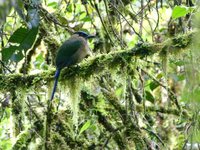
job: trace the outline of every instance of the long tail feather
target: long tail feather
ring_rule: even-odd
[[[54,77],[55,78],[54,85],[51,97],[50,101],[51,100],[52,101],[53,100],[56,89],[58,81],[59,76],[60,74],[60,70],[57,69]]]

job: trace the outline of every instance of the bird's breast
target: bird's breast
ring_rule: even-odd
[[[81,62],[88,54],[89,56],[89,52],[87,51],[89,51],[89,47],[87,46],[84,47],[80,49],[72,56],[74,61],[74,64]]]
[[[62,68],[76,64],[82,61],[86,56],[90,54],[90,49],[87,43],[87,40],[83,39],[85,38],[80,38],[74,37],[66,41],[60,48],[57,54],[56,61],[56,65],[58,69],[62,69]]]

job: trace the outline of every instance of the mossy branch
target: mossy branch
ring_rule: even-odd
[[[186,48],[191,42],[193,33],[189,33],[184,35],[183,35],[170,39],[167,40],[162,43],[153,44],[145,43],[138,44],[133,48],[129,50],[122,50],[111,52],[112,53],[98,55],[94,57],[90,58],[87,59],[87,61],[83,61],[78,67],[78,65],[63,69],[60,80],[69,79],[69,80],[74,76],[78,76],[85,79],[89,78],[91,75],[99,73],[105,70],[105,68],[112,68],[118,67],[122,65],[126,62],[126,63],[130,63],[132,59],[132,58],[137,57],[142,58],[148,56],[150,56],[156,54],[162,54],[162,52],[170,51],[168,52],[171,53],[176,53]],[[42,83],[45,84],[49,81],[53,80],[53,75],[54,77],[55,70],[52,70],[48,71],[44,71],[43,73],[32,75],[27,75],[25,76],[21,74],[18,74],[0,75],[0,86],[1,84],[0,91],[4,90],[8,91],[13,90],[19,87],[20,87],[28,88],[38,83]]]

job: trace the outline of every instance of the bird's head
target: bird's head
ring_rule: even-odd
[[[79,32],[75,32],[74,35],[77,35],[86,39],[95,38],[95,36],[94,35],[90,35],[82,31],[77,31]]]

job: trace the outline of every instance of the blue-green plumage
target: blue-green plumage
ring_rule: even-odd
[[[54,77],[55,78],[54,85],[51,97],[51,100],[53,100],[56,89],[58,81],[59,75],[60,75],[60,71],[61,70],[57,69]]]
[[[76,63],[76,59],[74,59],[74,55],[83,45],[82,41],[75,39],[76,40],[71,39],[73,40],[69,40],[65,41],[63,45],[59,48],[58,53],[56,59],[56,63],[57,69],[61,69],[65,67],[65,66],[69,66],[74,64]]]
[[[87,43],[87,39],[89,38],[93,38],[94,36],[89,35],[84,32],[79,31],[79,32],[74,33],[74,35],[62,44],[62,45],[59,49],[56,58],[56,67],[55,80],[53,89],[51,97],[50,101],[51,100],[53,100],[57,85],[61,69],[62,69],[65,67],[67,67],[75,64],[78,63],[84,58],[91,53]]]

